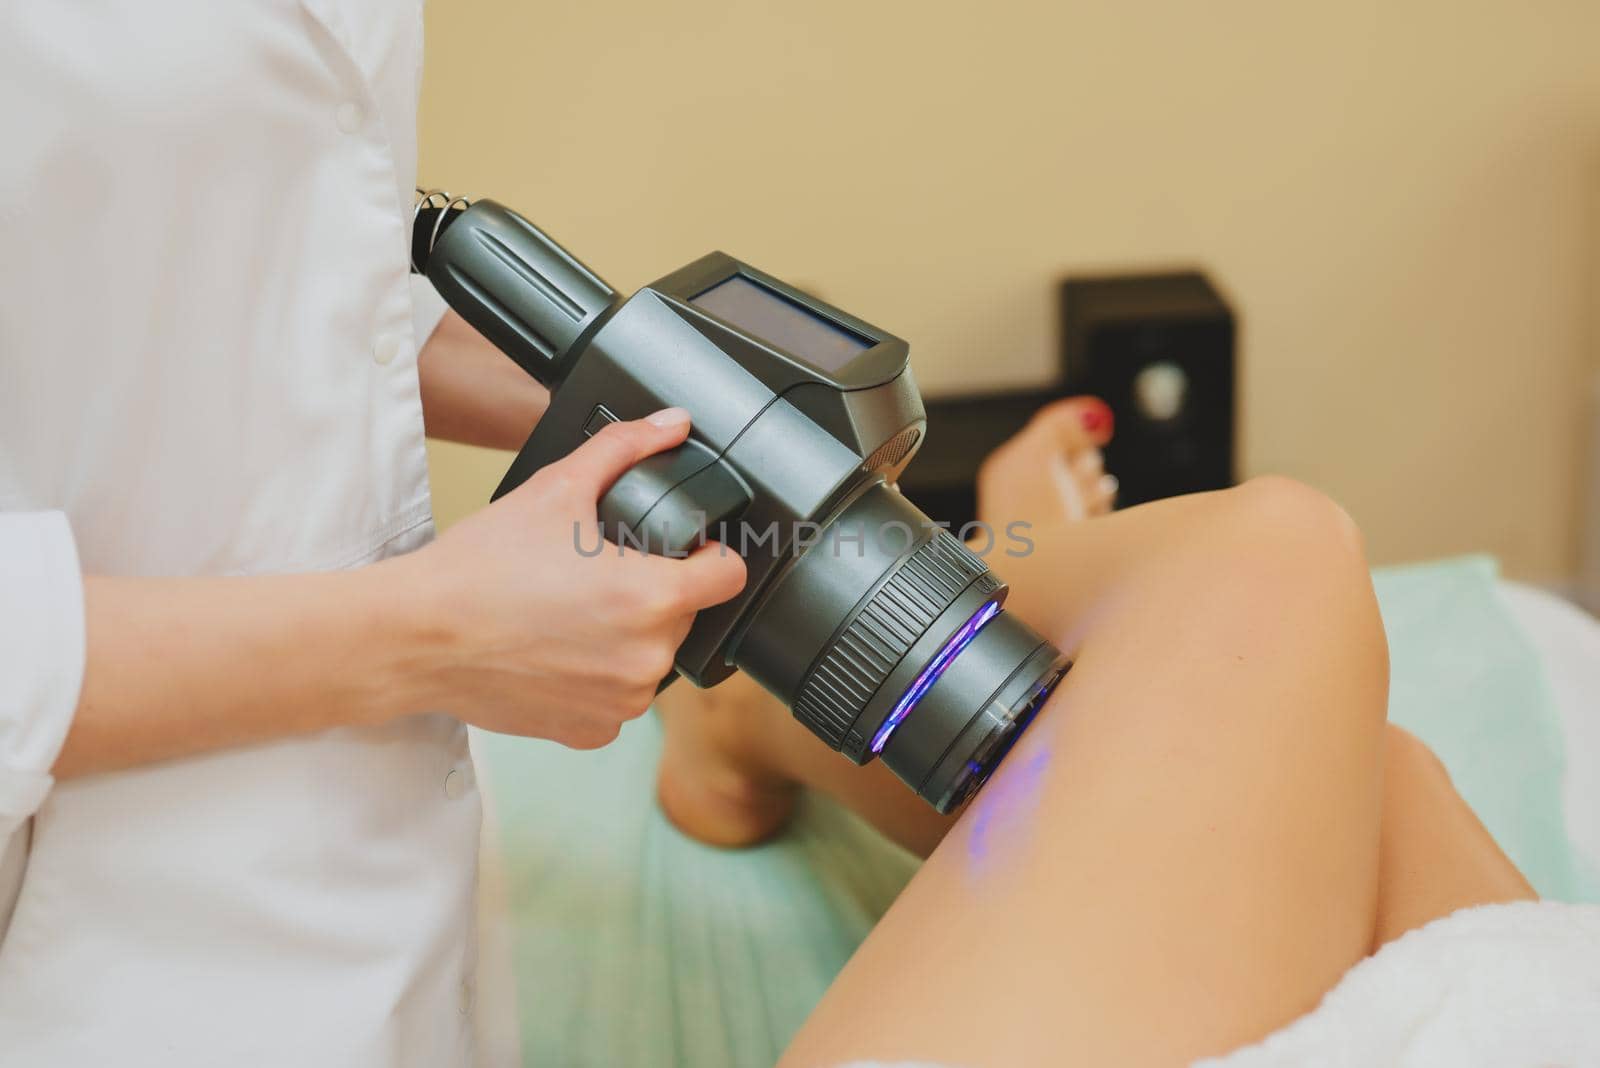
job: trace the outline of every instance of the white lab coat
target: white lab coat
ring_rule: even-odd
[[[86,655],[80,574],[215,575],[348,568],[418,547],[432,532],[415,354],[443,307],[406,275],[421,49],[421,0],[98,0],[8,0],[0,30],[0,931],[0,1063],[9,1066],[449,1066],[469,1063],[474,1002],[472,920],[479,805],[462,725],[440,714],[375,729],[347,729],[52,785],[49,772],[70,723]]]

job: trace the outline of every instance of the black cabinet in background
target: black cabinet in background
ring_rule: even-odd
[[[933,517],[960,525],[974,518],[973,478],[984,456],[1020,428],[1040,406],[1064,395],[1092,394],[1106,400],[1115,414],[1115,436],[1105,451],[1107,468],[1120,479],[1119,506],[1232,485],[1235,477],[1236,399],[1235,321],[1229,306],[1201,273],[1170,273],[1066,279],[1060,290],[1061,364],[1057,380],[1039,389],[940,397],[927,400],[928,430],[923,447],[900,480],[903,491]],[[1041,492],[1048,480],[1041,472]]]
[[[1095,394],[1111,405],[1116,418],[1116,435],[1105,451],[1107,468],[1120,479],[1119,503],[1125,505],[1233,485],[1235,464],[1235,321],[1227,304],[1202,273],[1181,273],[1066,280],[1061,289],[1062,367],[1064,392]]]

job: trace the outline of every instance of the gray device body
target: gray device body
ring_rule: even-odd
[[[419,216],[412,262],[463,317],[551,391],[551,405],[503,478],[496,498],[570,453],[607,424],[678,405],[692,413],[692,437],[682,446],[646,459],[622,475],[598,503],[602,526],[609,541],[669,555],[689,551],[709,538],[744,556],[749,580],[739,597],[699,613],[675,658],[676,673],[704,688],[742,668],[825,742],[859,764],[878,755],[934,806],[948,812],[978,788],[1068,666],[1058,649],[1000,609],[1007,589],[967,547],[912,506],[890,485],[919,446],[926,422],[904,341],[720,252],[704,256],[625,299],[527,220],[489,200]],[[595,534],[574,531],[574,552],[600,549]]]

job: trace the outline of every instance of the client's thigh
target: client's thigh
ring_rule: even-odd
[[[921,1059],[966,1065],[1174,1063],[1244,1043],[1306,1011],[1372,945],[1387,666],[1385,645],[1358,540],[1343,514],[1311,490],[1278,481],[1146,507],[1039,535],[1039,551],[1013,568],[1020,608],[1077,653],[1076,665],[1047,708],[841,974],[786,1055],[786,1065],[837,1064],[854,1058]]]

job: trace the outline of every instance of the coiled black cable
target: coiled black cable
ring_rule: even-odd
[[[473,202],[468,198],[456,196],[441,190],[424,190],[418,187],[413,212],[410,264],[413,273],[426,275],[430,253],[442,234]]]

